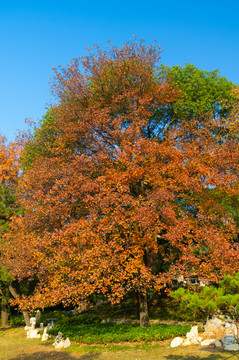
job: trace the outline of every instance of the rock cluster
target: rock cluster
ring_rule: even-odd
[[[239,344],[237,338],[237,329],[236,325],[229,321],[224,321],[218,318],[214,318],[209,320],[208,320],[204,328],[204,332],[199,336],[198,331],[198,326],[193,326],[190,331],[186,335],[186,339],[179,337],[174,338],[171,343],[171,347],[181,346],[179,345],[185,346],[193,344],[199,344],[202,346],[208,346],[213,345],[216,347],[222,347],[226,350],[231,351],[239,351]]]
[[[40,329],[35,328],[37,319],[37,317],[31,317],[30,320],[30,327],[26,326],[25,329],[27,332],[27,338],[40,338],[40,334],[39,331]],[[62,333],[59,332],[54,341],[53,345],[56,349],[67,348],[71,345],[69,338],[65,339],[63,338]],[[48,329],[53,327],[54,325],[54,319],[51,319],[51,322],[44,328],[42,337],[41,341],[45,341],[48,340],[49,336],[47,332]],[[43,328],[43,324],[42,322],[41,326],[42,325],[40,328]]]
[[[27,338],[40,338],[39,330],[35,328],[36,324],[36,319],[37,321],[36,317],[31,317],[30,320],[30,327],[26,326],[25,329],[27,332]]]
[[[190,331],[186,335],[186,339],[184,339],[180,337],[176,337],[171,343],[171,347],[174,347],[182,345],[185,346],[193,344],[200,344],[202,340],[202,336],[201,338],[198,334],[198,328],[197,326],[193,326]]]
[[[55,349],[68,348],[71,344],[70,340],[68,339],[70,338],[66,338],[65,341],[61,332],[58,332],[58,335],[57,335],[53,344],[53,347],[54,345]]]
[[[30,320],[30,327],[26,326],[25,329],[27,332],[27,338],[31,338],[29,339],[36,338],[40,338],[41,336],[39,332],[42,327],[43,329],[43,323],[40,324],[40,329],[36,328],[36,323],[39,318],[39,317],[35,316],[37,317],[31,317]],[[49,335],[47,333],[47,329],[50,327],[46,327],[43,332],[42,338],[41,341],[45,341],[48,340]]]

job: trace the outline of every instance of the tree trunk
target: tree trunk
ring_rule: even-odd
[[[23,310],[23,314],[26,326],[30,327],[30,317],[28,312],[29,311]]]
[[[140,320],[140,325],[141,327],[145,327],[149,326],[149,320],[148,309],[147,298],[147,294],[141,293],[139,293],[139,302]]]
[[[13,286],[11,283],[9,286],[9,291],[10,291],[12,295],[15,299],[20,296],[17,291]],[[26,326],[30,326],[30,318],[29,313],[25,310],[21,311],[23,312],[23,314],[25,321]]]
[[[139,303],[139,292],[137,291],[135,291],[135,303],[136,311],[136,315],[138,319],[140,318],[140,314]]]
[[[2,293],[1,304],[1,326],[2,328],[6,328],[8,325],[8,302],[7,289],[3,289]]]

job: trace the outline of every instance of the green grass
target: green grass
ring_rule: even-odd
[[[123,323],[119,324],[114,322],[114,317],[111,317],[110,322],[103,323],[102,320],[106,317],[99,311],[95,312],[91,311],[83,314],[74,315],[63,311],[45,311],[42,315],[37,325],[39,325],[41,321],[46,326],[50,319],[54,318],[56,321],[54,328],[49,331],[48,332],[54,336],[56,336],[60,330],[65,338],[68,337],[77,343],[86,344],[112,344],[145,342],[143,343],[165,340],[173,338],[177,336],[184,336],[190,329],[190,325],[160,324],[153,324],[146,328],[141,328],[138,323]],[[19,325],[20,318],[17,317],[13,320],[11,325]]]
[[[27,339],[25,331],[21,328],[13,328],[0,331],[0,360],[58,360],[130,360],[134,359],[141,360],[194,360],[198,359],[207,360],[238,360],[237,353],[229,352],[212,347],[203,348],[199,346],[195,346],[170,348],[170,340],[162,342],[148,343],[136,343],[89,345],[85,345],[74,343],[67,349],[55,350],[52,345],[53,339],[42,343],[40,339]]]
[[[90,344],[120,343],[123,342],[150,342],[169,339],[178,336],[184,336],[190,329],[190,325],[168,325],[164,324],[152,325],[146,328],[142,328],[137,324],[127,324],[105,323],[75,323],[70,321],[66,324],[65,320],[63,323],[59,323],[50,330],[49,333],[55,336],[60,331],[66,339],[67,336],[72,340],[79,343]]]

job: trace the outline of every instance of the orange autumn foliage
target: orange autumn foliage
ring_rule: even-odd
[[[17,181],[19,171],[20,167],[19,157],[20,151],[19,153],[19,148],[16,143],[12,143],[6,144],[6,138],[0,134],[0,184],[8,183],[15,184]]]
[[[75,303],[93,293],[105,294],[112,302],[121,300],[127,292],[134,290],[144,293],[153,288],[159,291],[165,282],[181,274],[197,274],[202,278],[219,279],[227,272],[237,271],[239,266],[236,225],[220,199],[230,197],[238,191],[238,144],[234,130],[228,133],[222,120],[194,121],[182,123],[166,129],[157,120],[157,109],[174,101],[180,95],[166,83],[160,83],[157,79],[155,65],[160,57],[160,48],[134,42],[127,43],[121,48],[110,47],[105,53],[98,49],[86,58],[75,60],[65,69],[56,70],[53,90],[59,97],[59,103],[52,110],[55,119],[49,126],[49,133],[54,133],[54,142],[47,144],[47,151],[38,152],[31,164],[23,173],[19,191],[21,201],[25,209],[24,217],[16,217],[2,249],[13,274],[19,278],[38,276],[39,283],[33,296],[21,301],[32,307],[71,303]],[[36,137],[32,141],[38,142],[40,138]],[[81,63],[85,71],[80,70]]]
[[[20,163],[19,159],[20,153],[19,147],[16,143],[12,143],[6,144],[6,138],[0,134],[0,238],[2,234],[7,228],[7,225],[10,219],[13,214],[17,209],[14,196],[14,191],[17,185],[19,177]]]

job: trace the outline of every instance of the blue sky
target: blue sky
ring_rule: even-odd
[[[64,66],[68,64],[72,58],[86,55],[85,48],[97,44],[104,48],[109,40],[116,46],[128,41],[135,33],[138,39],[144,39],[148,44],[155,40],[162,46],[162,55],[161,62],[168,65],[191,63],[202,69],[210,71],[216,68],[220,70],[221,74],[234,83],[239,84],[239,23],[238,19],[239,7],[239,0],[220,1],[222,0],[170,1],[124,1],[117,2],[105,1],[78,1],[70,0],[62,1],[48,0],[22,1],[0,0],[0,79],[1,83],[0,92],[1,109],[0,124],[0,132],[5,135],[11,142],[14,138],[16,129],[22,130],[26,129],[25,118],[32,118],[35,122],[42,117],[51,99],[49,80],[52,75],[52,67],[62,64]]]

